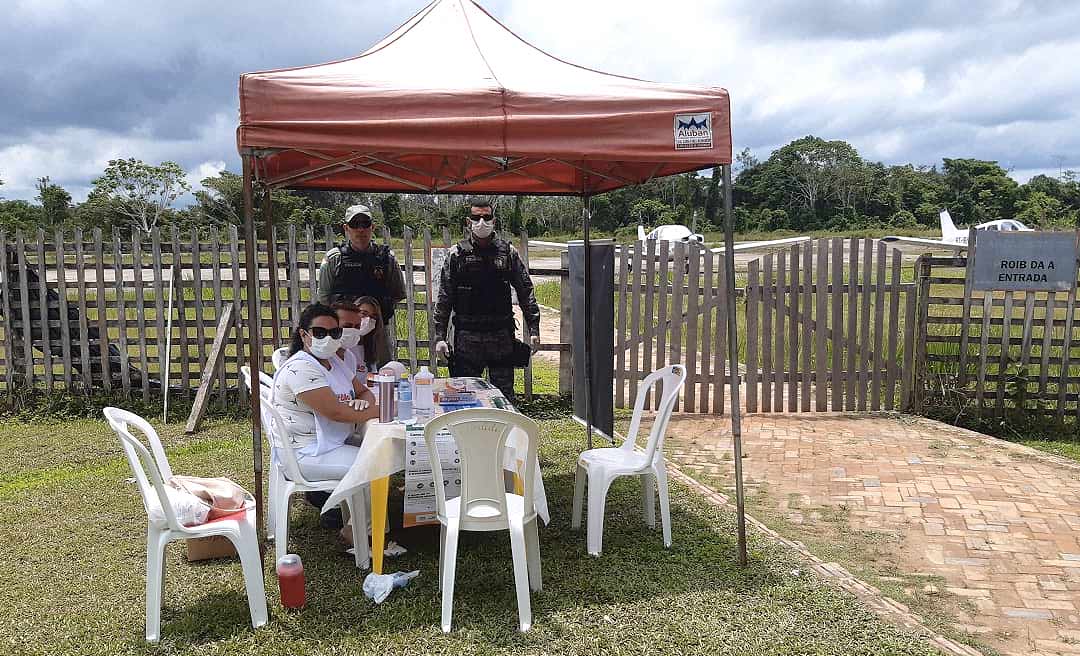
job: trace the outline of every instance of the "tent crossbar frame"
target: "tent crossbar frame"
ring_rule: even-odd
[[[574,161],[561,159],[555,159],[555,161],[578,170],[583,173],[607,179],[625,185],[631,185],[635,184],[634,182],[618,176],[613,173],[608,173],[602,172],[581,164],[575,163]]]
[[[263,184],[270,187],[280,187],[300,181],[323,174],[328,170],[349,163],[355,160],[370,156],[365,153],[351,153],[343,157],[333,158],[325,155],[298,149],[294,151],[322,159],[326,161],[295,171],[266,180]]]
[[[337,164],[347,168],[333,173],[336,174],[351,169],[357,170],[426,192],[430,189],[420,183],[369,167],[365,164],[379,162],[378,153],[364,153],[359,156],[373,161],[362,164],[350,161],[359,157],[355,156],[347,156],[343,158],[333,158],[329,155],[313,149],[294,149],[298,152],[314,157],[327,160],[337,160]],[[426,177],[430,177],[430,173],[419,173]],[[392,166],[389,162],[384,162]],[[400,168],[406,168],[399,165]]]
[[[515,163],[507,167],[500,165],[500,167],[491,171],[457,181],[450,185],[436,187],[435,193],[446,193],[455,187],[473,183],[515,173],[522,174],[522,169],[549,161],[548,159],[522,158]]]

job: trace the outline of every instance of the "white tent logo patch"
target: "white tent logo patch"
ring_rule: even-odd
[[[676,150],[693,149],[713,149],[713,136],[711,114],[707,113],[683,114],[676,114],[674,120],[674,141]]]

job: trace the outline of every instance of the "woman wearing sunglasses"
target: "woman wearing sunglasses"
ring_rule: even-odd
[[[355,366],[350,369],[338,354],[341,347],[342,331],[335,310],[322,304],[312,304],[302,312],[290,346],[290,356],[274,376],[273,403],[285,424],[283,433],[291,440],[301,472],[307,478],[314,480],[343,478],[355,459],[358,450],[353,436],[358,425],[379,415],[372,393],[357,379]]]

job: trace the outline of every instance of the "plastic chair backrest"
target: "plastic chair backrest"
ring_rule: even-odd
[[[271,359],[275,372],[290,358],[290,347],[286,346],[273,350]]]
[[[250,367],[247,365],[242,365],[240,371],[245,385],[249,390],[251,386],[251,378]],[[273,377],[264,372],[260,371],[259,373],[260,383],[261,386],[267,388],[272,388],[273,384]]]
[[[626,438],[620,448],[631,450],[635,448],[647,392],[662,382],[662,392],[659,406],[649,434],[645,450],[647,462],[653,462],[658,449],[662,452],[664,439],[669,421],[680,392],[684,385],[686,377],[685,367],[680,364],[674,364],[652,372],[639,383],[632,421]]]
[[[158,435],[151,425],[144,418],[125,410],[113,407],[105,407],[103,412],[110,426],[120,439],[136,480],[144,506],[149,516],[152,494],[156,496],[170,530],[184,530],[177,519],[171,502],[167,494],[165,481],[172,477],[172,472]],[[149,451],[141,440],[133,435],[130,429],[133,425],[143,435],[150,446]]]
[[[260,372],[260,411],[261,425],[283,468],[287,479],[295,483],[306,485],[310,484],[302,475],[291,442],[287,439],[285,423],[273,406],[273,389],[274,379],[264,372]],[[251,379],[249,366],[245,365],[239,368],[245,383],[250,389]]]
[[[464,526],[469,519],[489,520],[507,516],[503,463],[503,449],[512,430],[519,427],[527,435],[527,450],[523,480],[525,513],[534,509],[534,486],[536,455],[539,430],[537,423],[523,415],[506,410],[490,408],[476,408],[450,412],[436,417],[425,426],[424,434],[435,480],[441,482],[444,478],[435,438],[445,428],[454,438],[461,461],[461,518]],[[438,513],[445,517],[446,495],[443,484],[435,484]]]

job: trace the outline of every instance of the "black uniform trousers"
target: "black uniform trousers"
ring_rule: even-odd
[[[514,396],[514,367],[504,365],[511,360],[515,335],[514,330],[509,328],[492,331],[478,331],[455,328],[454,337],[454,353],[449,373],[453,377],[480,377],[487,368],[490,382],[500,390],[506,398],[512,400]]]

